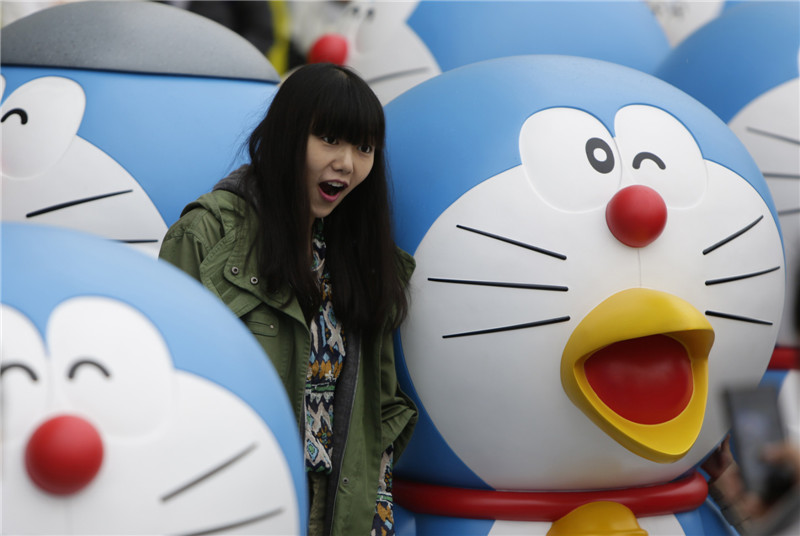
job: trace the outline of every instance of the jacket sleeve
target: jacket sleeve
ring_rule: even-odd
[[[199,281],[201,280],[200,267],[211,247],[219,241],[222,233],[219,223],[209,212],[202,208],[196,208],[187,212],[169,229],[162,242],[159,258],[167,261],[176,266]]]
[[[399,458],[409,441],[418,418],[417,409],[412,400],[401,390],[397,379],[394,346],[394,332],[388,329],[381,340],[381,394],[383,433],[382,442],[384,449],[393,444],[395,461]],[[401,267],[401,273],[404,283],[408,283],[415,266],[413,258],[402,250],[398,250]]]
[[[396,373],[392,333],[388,332],[384,339],[381,352],[381,397],[382,419],[382,445],[384,450],[393,444],[395,461],[399,458],[409,441],[418,418],[416,406],[413,402],[399,387]]]

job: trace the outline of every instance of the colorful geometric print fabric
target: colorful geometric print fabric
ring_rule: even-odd
[[[346,340],[344,332],[333,312],[330,276],[325,266],[326,245],[323,234],[323,220],[316,220],[312,240],[312,270],[316,273],[322,292],[321,305],[310,326],[311,334],[311,349],[306,379],[305,400],[305,453],[306,471],[331,473],[332,468],[331,462],[333,423],[333,404],[336,382],[342,370],[346,353]],[[382,455],[375,512],[370,536],[395,536],[392,492],[393,448],[391,444]]]
[[[313,262],[312,270],[316,272],[322,292],[322,301],[319,309],[310,326],[311,334],[311,349],[307,371],[305,395],[305,449],[306,471],[331,473],[331,457],[333,422],[333,400],[336,382],[341,372],[346,354],[344,334],[333,313],[330,278],[325,266],[325,243],[322,234],[321,220],[315,225],[312,243]]]

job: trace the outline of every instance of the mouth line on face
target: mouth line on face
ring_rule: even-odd
[[[26,218],[31,218],[70,207],[108,198],[126,194],[133,193],[132,189],[119,191],[74,200],[54,205],[33,211],[27,214],[26,213]]]
[[[279,507],[275,509],[254,517],[230,523],[220,526],[200,531],[185,533],[180,536],[198,536],[222,533],[232,529],[239,528],[271,518],[276,516],[282,514],[284,509]]]

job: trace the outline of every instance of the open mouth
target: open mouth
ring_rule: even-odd
[[[323,196],[326,200],[331,201],[335,200],[339,195],[346,187],[346,184],[340,182],[334,181],[322,182],[319,187],[321,192]]]
[[[708,384],[707,359],[714,341],[714,332],[704,315],[687,302],[671,294],[649,289],[628,289],[612,296],[594,308],[576,327],[566,345],[562,356],[561,373],[562,384],[569,398],[597,425],[618,442],[638,455],[659,463],[670,463],[684,456],[695,442],[702,426],[707,398]]]

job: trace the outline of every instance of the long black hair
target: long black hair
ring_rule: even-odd
[[[308,135],[329,136],[358,145],[368,144],[374,147],[374,165],[364,181],[348,194],[324,221],[326,248],[326,265],[330,273],[334,309],[346,330],[361,330],[371,335],[384,326],[397,327],[407,312],[408,304],[401,272],[401,262],[392,236],[388,181],[384,151],[385,121],[382,106],[370,87],[350,69],[330,64],[308,64],[293,72],[280,86],[265,117],[248,139],[251,168],[247,185],[258,209],[257,253],[261,275],[271,292],[289,287],[298,299],[308,320],[319,306],[321,294],[316,277],[311,269],[309,194],[304,176]]]

